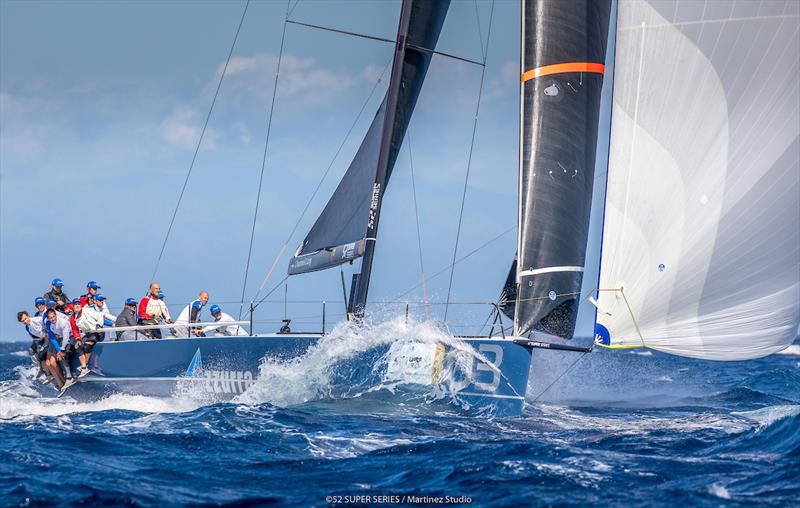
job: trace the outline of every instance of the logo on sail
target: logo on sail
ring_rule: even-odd
[[[186,373],[186,377],[191,378],[203,378],[204,374],[201,353],[198,347],[187,369]]]

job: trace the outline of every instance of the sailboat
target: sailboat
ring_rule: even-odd
[[[800,99],[797,55],[799,15],[796,3],[753,2],[745,6],[732,1],[698,3],[671,1],[521,0],[518,232],[516,255],[495,309],[500,331],[481,337],[458,337],[437,344],[423,343],[406,351],[407,359],[394,363],[408,370],[409,383],[435,384],[457,362],[461,378],[456,398],[473,408],[486,408],[497,415],[518,415],[524,408],[533,353],[585,354],[593,349],[568,342],[580,338],[607,349],[646,347],[672,354],[714,360],[745,360],[775,353],[793,342],[800,322],[800,234],[797,197],[800,192]],[[297,276],[359,261],[347,301],[348,314],[357,326],[364,318],[378,235],[382,201],[432,58],[449,6],[449,1],[403,0],[387,91],[358,150],[339,185],[289,262],[288,275]],[[69,391],[76,396],[120,391],[169,396],[180,383],[196,384],[223,398],[242,393],[259,378],[264,359],[290,361],[324,345],[324,333],[252,334],[246,337],[99,342],[91,359],[92,373]],[[610,119],[601,117],[603,84],[613,88]],[[592,332],[584,338],[585,316],[589,316]],[[513,318],[507,334],[502,315]],[[468,350],[468,362],[453,360]]]

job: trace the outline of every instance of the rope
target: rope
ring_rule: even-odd
[[[389,64],[387,63],[377,80],[370,91],[359,112],[351,125],[334,155],[330,163],[324,172],[312,194],[307,201],[304,208],[286,239],[283,243],[277,255],[252,300],[255,301],[263,290],[270,277],[276,265],[295,233],[313,201],[338,157],[374,94],[378,86],[382,81]]]
[[[287,21],[290,13],[290,0],[287,0],[287,6],[282,33],[279,53],[270,108],[268,117],[266,137],[264,147],[261,164],[260,175],[256,202],[254,211],[245,272],[241,296],[242,301],[244,301],[252,255],[252,251],[262,188],[272,124],[277,89],[285,42]],[[243,309],[243,304],[240,305],[239,317],[241,318]]]
[[[415,178],[412,153],[411,144],[411,140],[410,129],[406,134],[406,142],[408,149],[411,176],[412,190],[416,224],[416,228],[418,240],[418,250],[421,275],[421,281],[423,293],[423,302],[427,302],[427,294],[425,280],[425,273],[423,261],[422,243],[421,236],[421,230],[419,217],[417,197],[415,183]],[[426,319],[428,319],[428,309],[426,304],[425,311]]]
[[[172,215],[170,223],[159,253],[153,273],[151,277],[152,282],[155,278],[159,267],[181,203],[191,175],[201,145],[224,78],[242,26],[251,0],[247,0],[232,43],[224,66],[217,85],[209,110],[204,123],[185,179],[175,208]]]
[[[455,264],[458,248],[463,218],[463,214],[470,172],[478,119],[484,82],[487,56],[488,52],[491,32],[494,7],[494,0],[491,6],[486,45],[483,54],[483,66],[481,69],[481,76],[475,113],[467,166],[460,208],[456,239],[453,254],[453,262],[451,265],[451,269],[447,295],[447,301],[449,302],[451,295]],[[444,319],[446,322],[449,305],[445,307]]]

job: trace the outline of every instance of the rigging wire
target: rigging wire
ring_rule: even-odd
[[[224,66],[219,79],[209,110],[204,122],[192,159],[169,224],[168,229],[162,244],[151,279],[151,281],[155,279],[159,267],[180,206],[192,172],[195,163],[212,113],[224,78],[229,64],[251,0],[247,0],[244,8],[232,43]]]
[[[255,301],[263,290],[272,274],[275,267],[282,256],[287,246],[296,232],[321,187],[361,117],[379,85],[382,81],[389,64],[387,63],[368,95],[357,115],[341,142],[332,159],[306,203],[304,208],[294,225],[286,239],[282,244],[277,255],[259,287],[257,292],[251,301]]]
[[[485,50],[483,42],[481,25],[480,20],[478,4],[477,0],[474,0],[474,4],[476,17],[476,21],[479,38],[481,49],[481,54],[484,55],[484,66],[485,64]],[[488,45],[488,40],[487,43]]]
[[[532,402],[537,402],[546,392],[566,375],[571,369],[591,351],[591,350],[584,352],[571,364],[552,382],[538,395],[536,397]]]
[[[427,321],[428,315],[427,296],[422,246],[420,221],[419,217],[417,196],[415,182],[415,178],[411,145],[411,141],[410,128],[406,134],[406,142],[408,149],[412,188],[413,201],[415,214],[417,236],[418,240],[418,250],[421,275],[421,281],[423,293],[423,301],[425,304],[425,316]]]
[[[494,5],[494,0],[491,5],[488,29],[487,30],[487,39],[483,54],[483,66],[481,69],[481,76],[478,97],[476,105],[471,141],[465,178],[461,201],[458,223],[456,239],[453,252],[453,262],[451,266],[450,278],[448,286],[447,299],[448,305],[445,306],[444,319],[446,321],[449,307],[449,303],[451,295],[455,264],[459,243],[465,203],[470,172],[478,120],[483,89],[488,52],[491,33]]]
[[[516,225],[509,228],[498,235],[487,241],[452,263],[446,266],[426,279],[429,282],[440,275],[444,273],[454,265],[460,263],[494,242],[511,232],[516,230]],[[421,286],[420,284],[416,284],[416,285],[408,289],[395,297],[392,301],[399,301],[402,297]],[[449,305],[449,298],[448,303]]]
[[[266,136],[262,158],[259,182],[253,217],[250,239],[241,297],[242,303],[244,300],[251,261],[253,244],[262,190],[269,143],[278,84],[285,43],[287,21],[290,13],[291,0],[287,0],[286,16],[284,20],[279,53],[268,119]],[[243,310],[243,303],[240,305],[239,318],[241,318]]]

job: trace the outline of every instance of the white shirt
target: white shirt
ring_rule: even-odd
[[[219,325],[222,323],[231,322],[235,322],[236,320],[226,313],[222,312],[219,319],[214,319],[217,324],[208,326],[203,329],[203,333],[210,334],[216,332],[226,336],[245,336],[250,335],[239,325]]]
[[[113,322],[116,320],[116,316],[110,313],[108,309],[104,303],[95,302],[96,307],[95,307],[98,312],[100,312],[103,317]]]
[[[63,349],[69,344],[72,333],[71,325],[68,318],[63,314],[57,313],[56,323],[54,324],[47,321],[50,325],[50,329],[53,333],[62,338],[61,347]]]
[[[192,308],[196,303],[201,303],[198,299],[196,299],[188,304],[181,312],[175,322],[178,325],[189,325]],[[173,329],[177,337],[184,337],[189,336],[189,328],[186,326],[177,326]],[[198,320],[203,307],[202,303],[198,311]]]
[[[44,329],[43,324],[41,320],[35,318],[31,318],[30,324],[25,326],[28,333],[38,338],[45,337],[47,335]]]
[[[76,323],[80,331],[84,333],[89,333],[93,332],[104,325],[103,316],[98,310],[90,306],[87,306],[82,308],[80,316],[76,318]]]

